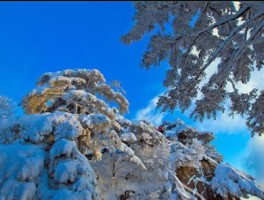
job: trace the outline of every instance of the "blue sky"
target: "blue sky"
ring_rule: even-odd
[[[0,62],[1,71],[0,78],[1,82],[0,93],[8,96],[19,102],[25,94],[32,90],[39,76],[45,72],[62,70],[68,68],[98,68],[104,75],[108,81],[115,80],[119,80],[127,93],[127,97],[130,102],[130,112],[128,116],[133,116],[133,111],[137,110],[145,101],[155,95],[157,88],[162,88],[162,80],[164,76],[162,67],[149,72],[139,67],[140,62],[140,58],[146,45],[146,40],[137,45],[128,46],[120,42],[120,37],[127,32],[132,25],[132,19],[134,11],[132,3],[126,2],[100,2],[96,3],[88,2],[79,2],[75,3],[69,2],[43,2],[3,3],[2,1],[0,8],[0,53],[1,57]]]
[[[195,123],[179,112],[165,116],[153,111],[153,99],[164,90],[162,83],[164,78],[167,67],[166,63],[162,63],[162,66],[148,71],[139,67],[140,61],[147,44],[149,35],[142,40],[131,45],[125,45],[120,41],[120,37],[129,31],[133,24],[134,9],[132,2],[9,2],[0,2],[0,94],[12,98],[16,103],[20,102],[25,95],[33,89],[38,78],[43,73],[67,69],[88,68],[97,68],[103,73],[107,81],[118,80],[126,91],[126,96],[130,103],[130,109],[126,117],[130,119],[137,119],[152,116],[154,124],[157,117],[161,119],[165,118],[174,120],[180,118],[189,124],[202,129],[208,128],[216,133],[216,139],[213,143],[219,152],[224,155],[224,160],[239,168],[247,170],[242,160],[250,151],[250,136],[240,118],[231,122],[227,117],[220,117],[221,121],[206,121],[205,124]]]

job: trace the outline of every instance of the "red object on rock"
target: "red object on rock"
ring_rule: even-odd
[[[160,126],[159,126],[158,130],[159,132],[164,133],[164,126],[162,125]]]

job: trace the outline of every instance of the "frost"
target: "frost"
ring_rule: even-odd
[[[167,60],[169,64],[169,68],[166,73],[164,85],[167,89],[159,98],[156,106],[164,111],[174,111],[177,107],[183,112],[191,107],[190,117],[202,121],[206,118],[212,118],[216,119],[217,113],[226,111],[225,105],[227,102],[230,106],[229,110],[231,115],[238,114],[247,117],[247,125],[251,130],[252,135],[256,134],[260,135],[264,133],[264,123],[263,116],[264,108],[263,104],[264,100],[264,92],[262,86],[255,84],[250,92],[244,92],[241,86],[248,85],[252,87],[249,81],[252,80],[252,72],[263,69],[264,64],[263,59],[264,52],[263,47],[263,30],[264,22],[259,22],[263,16],[264,10],[264,6],[263,2],[253,2],[241,1],[236,10],[233,1],[218,2],[210,1],[194,1],[190,2],[174,1],[147,1],[143,2],[134,2],[135,13],[133,18],[134,24],[130,31],[120,39],[125,43],[132,43],[141,39],[147,34],[152,34],[143,56],[141,65],[147,69],[159,66],[161,62]],[[218,67],[214,71],[214,66]]]
[[[14,113],[15,105],[14,107],[14,102],[9,98],[4,96],[0,96],[0,120],[3,119],[12,117]]]

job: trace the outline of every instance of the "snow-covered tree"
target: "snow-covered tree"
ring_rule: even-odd
[[[15,109],[14,102],[9,98],[4,96],[0,96],[0,119],[7,118],[11,117],[14,113],[14,107]]]
[[[161,61],[168,60],[170,67],[166,74],[164,84],[168,89],[166,93],[160,97],[157,106],[162,108],[163,111],[168,110],[174,110],[177,106],[183,111],[189,108],[195,99],[195,107],[191,115],[202,121],[204,117],[215,119],[218,111],[225,111],[224,103],[227,99],[231,99],[230,114],[239,114],[247,116],[247,125],[252,131],[252,135],[256,134],[260,135],[264,133],[264,108],[263,103],[264,95],[264,91],[255,89],[248,93],[242,93],[238,87],[238,83],[247,84],[251,78],[251,72],[254,70],[261,70],[264,65],[263,59],[264,57],[264,2],[239,2],[193,1],[189,2],[179,1],[157,1],[141,2],[135,2],[135,7],[134,26],[126,35],[122,37],[122,41],[126,43],[130,43],[141,39],[147,33],[153,32],[149,43],[142,60],[142,65],[147,68],[159,65]],[[213,75],[209,77],[207,82],[202,82],[206,77],[206,72],[217,60],[220,61],[217,65],[217,69]],[[227,90],[227,85],[231,86],[232,90]],[[197,94],[201,92],[201,99]]]
[[[46,73],[42,76],[40,78],[35,89],[22,100],[22,105],[27,114],[61,111],[79,115],[79,120],[82,125],[85,134],[82,134],[77,138],[79,150],[84,153],[89,149],[93,151],[94,155],[97,159],[101,159],[101,148],[109,141],[117,139],[116,132],[120,129],[120,125],[116,121],[116,114],[120,113],[123,114],[128,111],[128,100],[119,92],[114,91],[107,83],[103,75],[96,69],[89,70],[83,69],[76,70],[66,70],[53,73]],[[109,106],[105,101],[113,102],[117,104],[119,108]],[[64,124],[63,128],[68,124]],[[113,142],[117,145],[117,141]]]
[[[6,199],[65,199],[96,200],[100,198],[97,187],[96,175],[90,164],[93,160],[96,162],[102,159],[102,149],[107,148],[109,152],[114,153],[117,149],[121,152],[128,154],[127,158],[134,160],[134,164],[140,163],[140,160],[134,155],[132,150],[119,138],[118,134],[121,128],[120,123],[116,121],[122,114],[128,111],[128,102],[124,96],[119,92],[114,91],[107,83],[103,75],[97,70],[78,69],[80,70],[66,70],[53,73],[47,73],[40,77],[36,88],[23,99],[22,104],[26,114],[15,119],[9,118],[5,121],[0,118],[0,148],[2,155],[0,161],[0,197]],[[118,105],[118,108],[114,107],[114,103]]]
[[[105,78],[98,70],[94,69],[92,70],[81,69],[77,70],[67,70],[54,73],[46,73],[42,76],[40,78],[37,84],[38,88],[32,91],[29,95],[25,97],[22,104],[27,114],[37,113],[59,111],[57,110],[68,112],[75,114],[89,114],[95,111],[107,115],[111,120],[115,114],[115,109],[106,109],[107,105],[101,100],[107,99],[105,100],[116,102],[119,106],[120,113],[123,114],[128,111],[128,102],[122,94],[111,89],[111,88],[106,82]]]
[[[0,119],[0,198],[5,199],[25,199],[30,200],[39,199],[43,200],[54,199],[63,200],[67,199],[90,200],[96,200],[103,199],[108,200],[119,199],[123,200],[140,199],[238,199],[249,194],[264,199],[264,188],[256,183],[253,178],[227,165],[222,163],[222,157],[209,142],[214,139],[213,134],[208,132],[199,132],[180,121],[168,122],[166,131],[162,135],[153,124],[146,120],[135,122],[125,119],[120,113],[127,111],[128,101],[119,93],[114,91],[106,83],[102,74],[97,70],[81,70],[68,70],[44,74],[40,79],[36,88],[24,98],[22,104],[27,114],[16,118]],[[119,109],[112,106],[107,100],[114,101],[119,105]],[[119,87],[119,83],[114,84]]]

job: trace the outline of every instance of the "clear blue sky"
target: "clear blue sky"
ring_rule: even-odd
[[[126,96],[130,103],[130,113],[126,116],[131,117],[138,108],[146,103],[146,99],[152,98],[162,87],[162,81],[164,77],[164,68],[159,68],[149,72],[139,67],[141,57],[146,45],[146,40],[134,45],[125,45],[120,41],[120,37],[128,31],[132,25],[132,18],[134,13],[133,4],[128,2],[23,2],[0,2],[0,66],[1,70],[0,79],[0,95],[5,95],[13,98],[16,102],[20,102],[24,95],[33,89],[39,76],[45,72],[63,70],[69,68],[98,68],[104,75],[108,81],[115,80],[120,80],[122,87],[128,92]]]
[[[162,83],[165,76],[166,66],[164,62],[162,67],[152,69],[148,71],[139,67],[140,61],[147,44],[148,36],[142,40],[131,45],[125,45],[120,41],[120,37],[128,31],[132,27],[133,23],[134,8],[132,2],[9,2],[0,2],[0,9],[0,94],[11,98],[18,104],[25,95],[33,89],[38,78],[43,73],[67,69],[86,68],[97,68],[103,73],[107,81],[116,80],[120,81],[122,86],[127,92],[126,96],[130,103],[130,112],[125,116],[130,119],[133,119],[138,111],[146,106],[151,99],[164,90]],[[249,134],[231,134],[227,135],[222,133],[217,135],[217,139],[214,143],[219,151],[224,154],[225,160],[234,164],[236,156],[244,149],[249,138]],[[187,117],[176,113],[175,120],[179,116],[189,123],[193,123]]]

